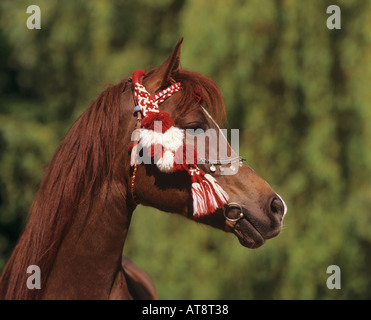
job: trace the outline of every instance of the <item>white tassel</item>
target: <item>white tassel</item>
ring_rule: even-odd
[[[193,203],[193,216],[198,217],[200,217],[206,214],[207,210],[205,201],[204,196],[204,191],[200,183],[197,182],[193,182],[191,187]]]
[[[217,180],[212,177],[211,175],[207,174],[206,173],[203,177],[209,181],[216,195],[219,199],[220,201],[223,205],[228,203],[229,199],[229,197],[228,195],[217,181]]]
[[[163,157],[158,160],[157,165],[160,171],[167,173],[172,173],[174,170],[174,155],[171,151],[167,150],[166,150],[163,155]]]
[[[140,132],[140,144],[145,148],[150,148],[153,143],[154,139],[154,131],[152,130],[145,129],[141,129]]]
[[[193,215],[196,217],[201,217],[215,212],[219,208],[228,203],[228,195],[214,178],[210,176],[207,178],[205,174],[205,179],[192,183],[193,210]]]
[[[172,151],[172,152],[176,152],[176,150],[183,145],[184,135],[184,130],[171,126],[163,135],[163,139],[162,143],[165,148]]]
[[[206,214],[209,214],[215,212],[218,207],[218,203],[216,197],[216,195],[211,184],[206,180],[202,180],[202,183],[201,181],[204,191],[205,189],[205,195],[204,199],[207,211]]]

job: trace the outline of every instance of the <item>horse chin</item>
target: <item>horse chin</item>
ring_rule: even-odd
[[[240,219],[233,230],[234,235],[235,234],[242,246],[252,249],[255,249],[260,247],[261,246],[265,243],[265,239],[264,238],[254,226],[245,218],[241,219],[241,221]]]

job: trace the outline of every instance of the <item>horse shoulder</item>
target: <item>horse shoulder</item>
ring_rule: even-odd
[[[159,298],[157,292],[153,283],[149,275],[137,266],[130,260],[127,258],[123,257],[121,263],[124,273],[128,289],[131,295],[134,299],[145,300],[158,300]]]

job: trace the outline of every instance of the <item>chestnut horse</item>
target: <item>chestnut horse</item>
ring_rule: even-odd
[[[236,175],[223,175],[210,169],[210,164],[206,163],[199,166],[206,172],[211,172],[228,195],[230,203],[210,214],[199,217],[192,214],[191,179],[185,172],[164,173],[151,164],[137,166],[135,188],[131,193],[132,174],[129,149],[137,119],[133,116],[134,98],[129,78],[106,89],[76,121],[57,150],[45,171],[45,175],[30,212],[28,222],[2,274],[0,282],[0,299],[114,299],[157,298],[157,294],[149,277],[126,258],[122,259],[123,248],[134,209],[139,204],[182,215],[192,220],[235,234],[242,245],[251,248],[257,248],[280,233],[286,209],[284,202],[261,177],[245,164],[241,164]],[[177,128],[212,128],[219,130],[216,123],[200,104],[200,100],[214,118],[219,119],[225,116],[224,103],[220,91],[214,81],[204,75],[181,68],[180,59],[182,38],[171,55],[161,66],[150,71],[143,79],[143,84],[150,94],[154,94],[176,82],[182,83],[182,90],[173,95],[161,104],[161,110],[168,112]],[[37,265],[41,271],[41,289],[29,289],[26,283],[30,275],[26,271],[29,265]]]

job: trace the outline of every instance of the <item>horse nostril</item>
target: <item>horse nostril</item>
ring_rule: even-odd
[[[286,206],[281,197],[277,195],[278,196],[275,196],[271,202],[270,207],[271,212],[274,214],[278,214],[282,216],[283,218],[286,213]]]

